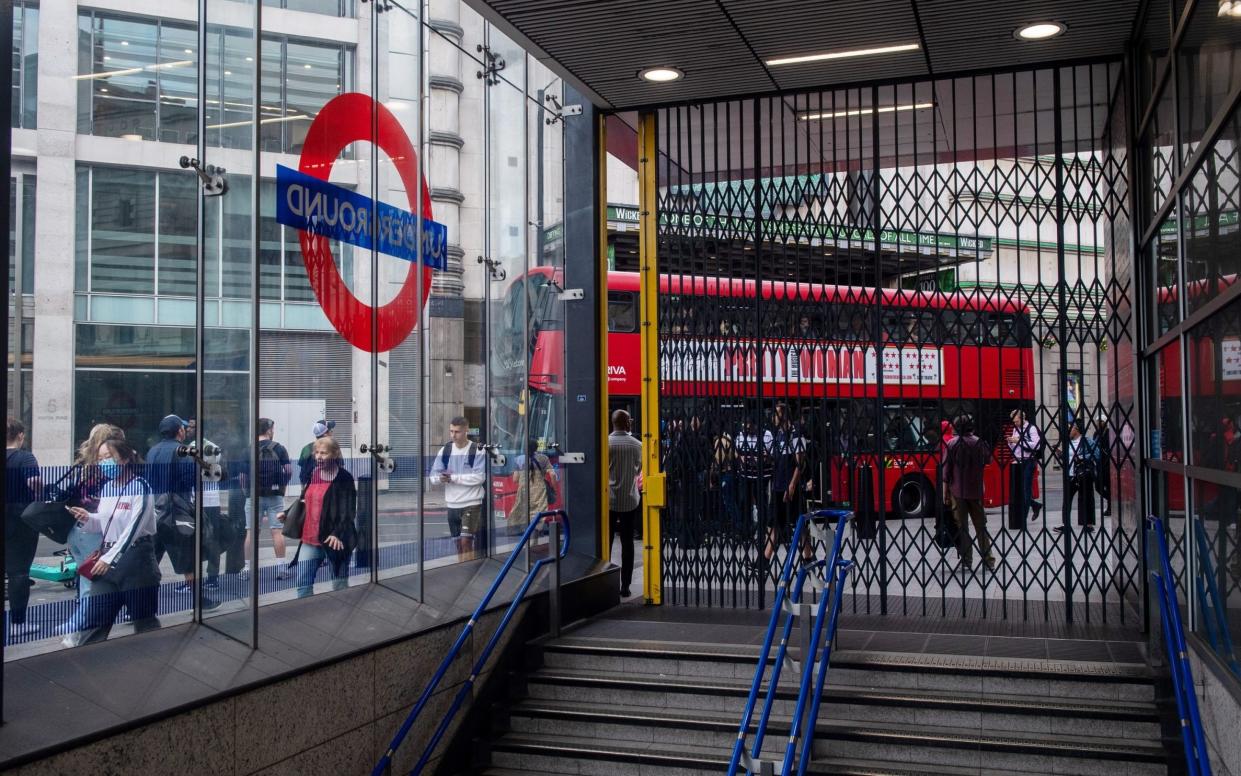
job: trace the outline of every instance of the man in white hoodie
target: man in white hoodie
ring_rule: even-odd
[[[482,514],[486,480],[485,453],[480,446],[468,439],[468,421],[459,415],[450,422],[451,441],[443,446],[435,458],[431,470],[431,482],[444,484],[448,526],[451,534],[456,540],[459,561],[471,560],[486,548],[486,527]]]

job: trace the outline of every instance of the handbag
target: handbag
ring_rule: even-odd
[[[305,514],[305,504],[304,500],[300,499],[289,507],[286,513],[282,529],[282,535],[288,538],[301,540],[304,524]]]
[[[94,567],[107,549],[102,540],[100,546],[87,556],[77,567],[77,573],[84,578],[93,582],[101,575],[94,574]],[[120,502],[118,501],[114,504],[112,512],[102,534],[105,541],[115,515],[116,509]],[[122,488],[122,496],[124,491]]]

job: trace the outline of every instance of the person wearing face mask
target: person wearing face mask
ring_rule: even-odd
[[[336,441],[330,435],[315,439],[312,451],[315,469],[300,497],[303,511],[303,523],[299,546],[289,566],[297,569],[297,597],[311,596],[317,571],[326,562],[333,579],[333,590],[347,587],[349,562],[357,543],[356,518],[357,494],[355,481],[350,472],[341,466],[342,453]],[[279,513],[276,518],[283,524],[287,517],[287,510]]]
[[[95,512],[78,506],[68,508],[83,529],[101,535],[100,554],[88,570],[93,576],[90,595],[86,600],[85,627],[77,643],[81,645],[106,640],[122,607],[128,607],[138,633],[160,627],[156,614],[161,574],[156,560],[153,539],[157,531],[151,486],[139,475],[140,457],[127,440],[107,439],[98,448],[98,466],[101,476],[106,478]]]

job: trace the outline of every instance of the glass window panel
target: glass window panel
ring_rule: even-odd
[[[156,101],[158,74],[157,44],[158,26],[154,23],[95,16],[94,31],[84,63],[88,66],[78,74],[89,77],[81,79],[92,105],[91,134],[116,137],[131,137],[151,140],[156,139]]]
[[[1184,159],[1189,157],[1198,147],[1203,133],[1215,118],[1218,111],[1225,103],[1227,95],[1241,79],[1241,33],[1234,19],[1218,16],[1219,3],[1215,2],[1199,2],[1194,10],[1187,29],[1178,46],[1178,76],[1181,90],[1178,96],[1181,113],[1181,146]]]
[[[1241,637],[1241,611],[1241,548],[1236,517],[1240,494],[1236,487],[1193,480],[1194,512],[1189,539],[1193,545],[1196,561],[1196,578],[1192,587],[1197,596],[1196,630],[1206,643],[1217,653],[1226,668],[1241,680],[1241,667],[1234,646]]]
[[[249,205],[250,199],[249,176],[230,176],[230,193],[221,199],[223,211],[222,246],[222,279],[223,297],[249,299],[251,286],[250,279],[250,218]]]
[[[285,82],[287,93],[283,125],[285,142],[283,150],[290,153],[299,153],[311,122],[325,103],[342,92],[345,85],[342,81],[342,60],[344,55],[341,48],[290,42],[287,46],[287,67]]]
[[[246,32],[225,29],[218,33],[222,38],[222,44],[212,45],[208,52],[209,77],[216,82],[208,84],[207,114],[208,144],[222,148],[249,149],[253,100],[252,78],[254,41],[253,36]]]
[[[22,48],[25,32],[24,26],[23,11],[20,5],[16,4],[13,7],[12,44],[11,82],[11,106],[18,106],[22,104],[21,96],[22,76]],[[11,126],[16,127],[21,126],[21,112],[14,109],[11,114]]]
[[[1143,160],[1150,175],[1148,194],[1150,213],[1156,211],[1167,199],[1171,192],[1175,174],[1174,164],[1175,160],[1173,129],[1174,120],[1173,87],[1170,81],[1165,86],[1160,96],[1146,133],[1142,150],[1145,155]]]
[[[260,292],[262,299],[266,301],[279,301],[281,292],[282,236],[282,228],[275,219],[275,182],[263,181],[260,186],[260,240],[259,253],[261,285]]]
[[[149,171],[131,170],[97,167],[92,170],[92,192],[90,241],[91,291],[150,294],[154,292],[155,194]]]
[[[1155,410],[1152,414],[1149,436],[1149,454],[1151,458],[1170,461],[1183,462],[1182,397],[1180,363],[1180,343],[1177,339],[1161,349],[1147,364],[1147,377],[1150,387],[1150,394],[1153,398]]]
[[[282,93],[284,65],[283,63],[284,53],[281,41],[264,38],[262,45],[262,101],[260,111],[260,128],[261,146],[264,151],[278,152],[282,150],[282,133],[286,117],[283,108],[283,97]]]
[[[1182,199],[1182,227],[1185,249],[1184,275],[1187,288],[1186,299],[1187,314],[1191,314],[1232,284],[1241,270],[1241,234],[1238,223],[1238,214],[1241,210],[1241,196],[1236,183],[1241,172],[1241,111],[1231,117],[1223,132],[1185,189]]]
[[[22,178],[22,203],[20,220],[22,233],[22,293],[33,293],[35,258],[35,246],[36,200],[37,183],[36,176],[32,174],[24,174]]]
[[[38,90],[37,86],[38,66],[38,45],[39,11],[38,7],[25,7],[24,12],[24,35],[22,45],[23,64],[22,87],[22,126],[26,128],[36,128],[37,122]]]
[[[197,266],[196,243],[198,177],[188,172],[164,172],[159,175],[159,208],[158,212],[159,254],[158,260],[159,274],[158,292],[162,295],[195,296]]]
[[[163,23],[160,31],[159,56],[159,138],[161,142],[192,144],[197,143],[197,32],[195,28]]]
[[[1153,290],[1155,314],[1154,319],[1155,328],[1154,337],[1160,336],[1168,331],[1180,321],[1179,302],[1179,282],[1177,262],[1177,222],[1175,213],[1171,213],[1161,226],[1150,248],[1155,286]]]
[[[1187,341],[1189,380],[1189,404],[1193,463],[1200,466],[1231,471],[1241,471],[1241,404],[1241,300],[1230,304],[1203,323],[1190,330]]]

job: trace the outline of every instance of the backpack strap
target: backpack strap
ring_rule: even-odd
[[[450,448],[451,443],[447,443],[442,447],[440,456],[441,460],[441,464],[444,469],[447,470],[451,453]]]

